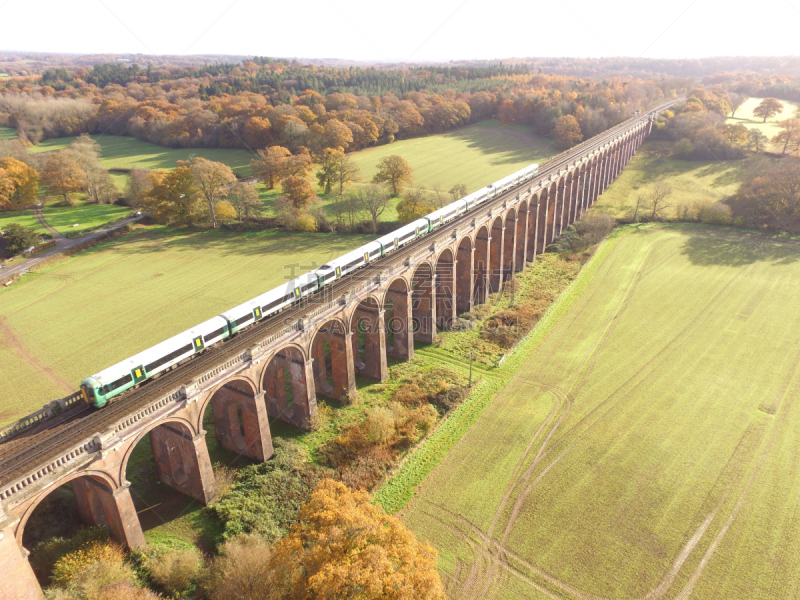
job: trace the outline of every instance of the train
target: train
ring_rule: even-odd
[[[538,164],[531,164],[520,170],[342,256],[330,261],[318,268],[218,315],[137,354],[84,379],[80,388],[85,401],[97,408],[103,407],[115,397],[163,373],[262,320],[278,313],[336,281],[422,237],[511,188],[535,177],[538,172]]]

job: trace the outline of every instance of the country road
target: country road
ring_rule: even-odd
[[[132,217],[120,222],[93,232],[81,237],[72,239],[67,238],[57,233],[54,235],[57,245],[33,257],[21,261],[5,268],[0,268],[0,280],[4,281],[16,275],[26,273],[32,267],[45,259],[54,255],[65,251],[75,246],[97,238],[137,220],[141,218],[141,217]],[[44,221],[39,210],[37,217],[45,228],[49,230],[52,229]]]

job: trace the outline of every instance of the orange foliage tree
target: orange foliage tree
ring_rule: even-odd
[[[558,118],[553,133],[553,138],[558,148],[563,149],[569,148],[580,142],[583,138],[580,126],[576,118],[571,115],[565,115]]]
[[[388,516],[378,507],[371,504],[368,495],[362,491],[353,492],[341,483],[326,478],[317,486],[308,502],[301,507],[292,533],[276,544],[270,562],[275,596],[288,599],[347,598],[394,600],[405,599],[443,600],[445,596],[442,583],[436,568],[437,552],[427,543],[421,543],[397,518]]]
[[[13,158],[8,157],[0,160],[0,210],[11,210],[23,207],[35,202],[38,197],[38,173],[23,162]],[[3,190],[6,190],[5,196]]]

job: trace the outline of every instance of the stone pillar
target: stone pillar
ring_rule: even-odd
[[[317,332],[314,343],[313,354],[315,385],[317,392],[337,400],[345,395],[351,398],[356,389],[354,362],[353,358],[352,333],[344,330],[340,322],[332,320],[333,326]],[[326,341],[330,349],[331,373],[333,384],[329,383],[324,347]]]
[[[205,441],[204,433],[191,437],[172,424],[168,423],[150,430],[150,439],[157,476],[159,481],[201,502],[205,505],[217,498],[216,484]]]
[[[263,392],[255,396],[232,386],[235,382],[217,390],[211,400],[214,420],[216,438],[220,445],[233,452],[244,454],[255,461],[264,461],[270,458],[274,453]]]
[[[44,597],[39,583],[31,567],[27,557],[28,553],[17,543],[14,533],[15,522],[0,532],[0,570],[3,574],[3,583],[0,587],[0,598],[11,600],[39,600]]]
[[[573,223],[581,218],[582,212],[583,192],[584,176],[582,171],[579,171],[575,179],[575,198],[573,204],[574,209],[573,216]]]
[[[414,337],[412,325],[413,321],[412,304],[412,293],[406,290],[394,290],[390,288],[387,292],[387,299],[391,300],[393,307],[393,317],[389,324],[392,329],[394,344],[386,350],[388,355],[403,361],[414,360]]]
[[[547,229],[547,235],[545,241],[545,247],[554,241],[556,234],[556,215],[558,204],[558,190],[557,186],[555,192],[548,193],[547,221],[546,225]]]
[[[514,255],[515,253],[514,268],[515,272],[520,272],[525,268],[526,264],[528,237],[528,226],[530,206],[528,203],[525,213],[520,217],[520,213],[517,214],[515,241],[515,246]]]
[[[436,305],[437,329],[445,330],[451,327],[453,320],[456,316],[456,297],[455,274],[457,266],[457,262],[444,262],[440,259],[437,263],[437,267],[436,280],[437,284],[436,291]]]
[[[475,276],[475,267],[474,262],[475,252],[475,248],[471,243],[469,248],[465,248],[459,247],[457,256],[456,281],[456,307],[458,312],[470,312],[473,308],[473,283]]]
[[[549,193],[548,196],[539,200],[539,208],[537,212],[537,234],[536,253],[542,254],[547,243],[547,224],[549,208]]]
[[[489,292],[495,293],[500,290],[502,278],[503,254],[504,239],[505,229],[501,219],[501,224],[498,228],[493,224],[489,243],[490,267],[488,275]]]
[[[515,272],[516,250],[515,246],[517,227],[517,214],[515,210],[515,217],[512,221],[507,216],[504,222],[503,257],[503,261],[501,265],[503,281],[510,280]]]
[[[570,180],[565,179],[562,187],[563,187],[561,194],[561,205],[562,203],[561,217],[559,221],[559,236],[567,226],[571,223],[570,218],[571,213],[570,209],[571,205],[571,188],[573,183],[570,177]]]
[[[265,374],[265,387],[268,415],[273,418],[278,418],[306,430],[310,429],[313,420],[316,416],[316,393],[314,383],[313,360],[304,360],[298,351],[292,349],[279,352],[270,362]],[[287,395],[286,380],[287,373],[290,381],[291,393],[291,402]]]
[[[354,315],[356,326],[364,328],[364,358],[363,367],[357,369],[361,375],[383,382],[388,376],[388,369],[386,357],[386,341],[384,325],[385,319],[385,310],[381,307],[373,306],[363,301],[357,309]],[[357,338],[353,339],[357,343]]]
[[[114,491],[90,477],[86,476],[72,480],[71,485],[79,512],[84,520],[92,525],[105,525],[108,529],[112,538],[125,547],[131,549],[146,545],[145,539],[141,527],[129,490],[130,484],[128,481]]]

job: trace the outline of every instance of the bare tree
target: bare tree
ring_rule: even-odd
[[[376,233],[378,225],[378,219],[385,210],[389,202],[390,197],[385,188],[379,185],[371,184],[357,190],[354,194],[361,206],[369,213],[372,223],[372,231]]]
[[[666,203],[666,198],[671,194],[672,190],[671,185],[659,177],[655,182],[652,190],[649,195],[649,202],[652,209],[651,216],[652,220],[660,220],[663,212],[672,206]]]
[[[467,185],[460,183],[454,185],[448,192],[452,198],[454,202],[467,195]]]

